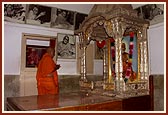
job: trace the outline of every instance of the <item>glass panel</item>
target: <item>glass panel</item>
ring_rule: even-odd
[[[132,36],[127,36],[123,37],[122,42],[122,52],[123,68],[123,77],[125,81],[125,82],[130,81],[131,81],[131,82],[136,80],[137,79],[138,67],[138,55],[137,40],[136,36],[134,35],[135,36],[130,37]]]
[[[46,51],[46,48],[50,46],[50,41],[43,40],[39,40],[29,39],[27,37],[26,42],[26,67],[37,67],[38,64],[43,55]]]

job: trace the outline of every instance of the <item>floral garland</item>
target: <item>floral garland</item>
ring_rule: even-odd
[[[112,76],[115,76],[115,40],[112,38],[110,38],[111,47],[111,51],[112,63]]]
[[[104,47],[106,43],[104,39],[103,41],[96,41],[96,43],[98,47],[99,48],[103,48]]]
[[[130,38],[129,51],[129,55],[128,66],[126,71],[126,75],[124,79],[124,80],[126,83],[129,78],[130,78],[132,70],[132,64],[133,50],[133,46],[134,46],[133,42],[134,34],[133,32],[130,32]]]

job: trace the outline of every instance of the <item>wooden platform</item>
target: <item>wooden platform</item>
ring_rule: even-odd
[[[151,110],[150,101],[150,95],[139,96],[135,97],[126,98],[122,99],[114,97],[101,96],[95,95],[89,95],[87,96],[78,92],[74,92],[74,93],[65,94],[57,95],[46,95],[40,96],[36,95],[32,96],[16,97],[7,98],[7,110],[10,111],[35,111],[33,110],[42,111],[88,111],[149,111]]]
[[[81,92],[74,92],[56,95],[40,95],[42,96],[35,95],[31,96],[15,97],[8,97],[7,100],[7,110],[10,111],[152,111],[153,109],[153,96],[154,92],[153,91],[153,76],[150,76],[149,82],[150,86],[149,88],[150,90],[150,94],[148,95],[137,96],[125,98],[114,97],[98,95],[94,94],[88,94]]]

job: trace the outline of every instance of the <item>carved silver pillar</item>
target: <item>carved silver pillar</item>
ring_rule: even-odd
[[[144,79],[147,80],[149,79],[149,75],[147,74],[149,74],[148,61],[148,49],[147,36],[147,27],[144,27],[143,30],[143,34],[144,32],[143,36],[144,42],[143,41],[144,53],[143,51],[144,55]]]
[[[140,41],[139,46],[140,54],[140,58],[139,56],[140,60],[139,63],[140,61],[140,72],[139,70],[140,74],[140,80],[144,81],[148,81],[148,75],[149,77],[148,73],[149,75],[148,60],[148,51],[147,36],[147,28],[143,27],[141,31],[140,30],[138,34]]]
[[[107,53],[107,47],[105,46],[103,50],[103,77],[104,83],[105,83],[108,77],[108,68],[107,59],[108,61],[107,56],[108,58]],[[107,39],[106,42],[107,44]]]
[[[123,22],[122,24],[120,18],[117,19],[113,20],[112,19],[113,29],[114,36],[115,42],[115,67],[116,81],[115,79],[116,87],[116,91],[120,93],[123,93],[121,92],[125,91],[125,84],[124,80],[122,76],[123,69],[122,58],[122,51],[121,53],[122,47],[121,49],[122,42],[122,38],[126,27],[125,26]]]
[[[81,65],[81,76],[83,81],[87,81],[86,76],[87,71],[86,68],[86,48],[88,47],[84,47],[82,48],[82,52]]]
[[[145,27],[141,28],[137,33],[137,35],[139,42],[139,50],[138,63],[139,61],[138,70],[138,78],[139,76],[138,80],[141,81],[142,84],[138,84],[142,86],[139,87],[143,90],[140,92],[137,92],[141,94],[141,93],[144,94],[142,93],[147,94],[149,94],[149,70],[148,66],[149,68],[148,63],[148,51],[147,36],[147,27]],[[147,92],[142,92],[145,91]]]
[[[140,45],[139,49],[140,47],[140,80],[144,80],[144,51],[143,42],[141,40]]]
[[[83,81],[87,81],[86,74],[86,50],[87,46],[85,44],[84,40],[84,36],[81,32],[79,35],[79,41],[81,52],[81,61],[80,59],[81,66],[80,70],[81,78],[79,78]]]
[[[149,90],[149,72],[148,59],[149,59],[148,56],[148,48],[147,35],[147,27],[144,27],[143,30],[143,34],[144,32],[143,36],[144,42],[143,40],[144,53],[143,51],[144,57],[144,79],[146,83],[145,88],[145,89]]]
[[[115,38],[115,45],[116,49],[115,54],[116,61],[115,62],[115,66],[116,80],[116,91],[120,93],[122,93],[122,91],[125,91],[125,84],[124,80],[122,76],[123,69],[122,58],[121,46],[122,42],[121,43],[121,38],[117,38],[116,40]]]
[[[144,50],[144,79],[147,80],[148,80],[148,52],[147,54],[148,50],[147,45],[147,41],[145,41],[143,42]]]

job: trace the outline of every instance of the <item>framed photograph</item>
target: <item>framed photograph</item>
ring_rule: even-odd
[[[76,40],[74,35],[66,34],[58,33],[57,38],[58,36],[58,40],[57,44],[58,42],[57,47],[57,54],[58,58],[67,59],[75,59],[76,57]]]
[[[149,5],[145,5],[140,7],[136,9],[138,14],[137,14],[140,18],[150,21],[150,23],[151,25],[159,23],[164,21],[164,4],[147,4]]]
[[[25,23],[25,19],[26,9],[26,5],[24,4],[4,4],[4,20],[6,21],[20,23]]]
[[[38,64],[42,57],[46,52],[46,49],[49,47],[45,46],[41,46],[31,45],[26,45],[26,67],[30,68],[34,67],[32,68],[37,67]]]
[[[87,14],[77,13],[76,12],[75,25],[75,30],[79,29],[80,23],[81,25],[84,20],[88,15]]]
[[[58,28],[63,29],[74,30],[74,22],[75,12],[70,11],[66,10],[59,9],[55,8],[52,8],[52,12],[51,25],[52,28]]]
[[[28,6],[28,10],[26,18],[26,23],[29,24],[38,25],[48,27],[50,27],[51,23],[51,7],[49,7],[38,5],[31,4],[29,5]]]

